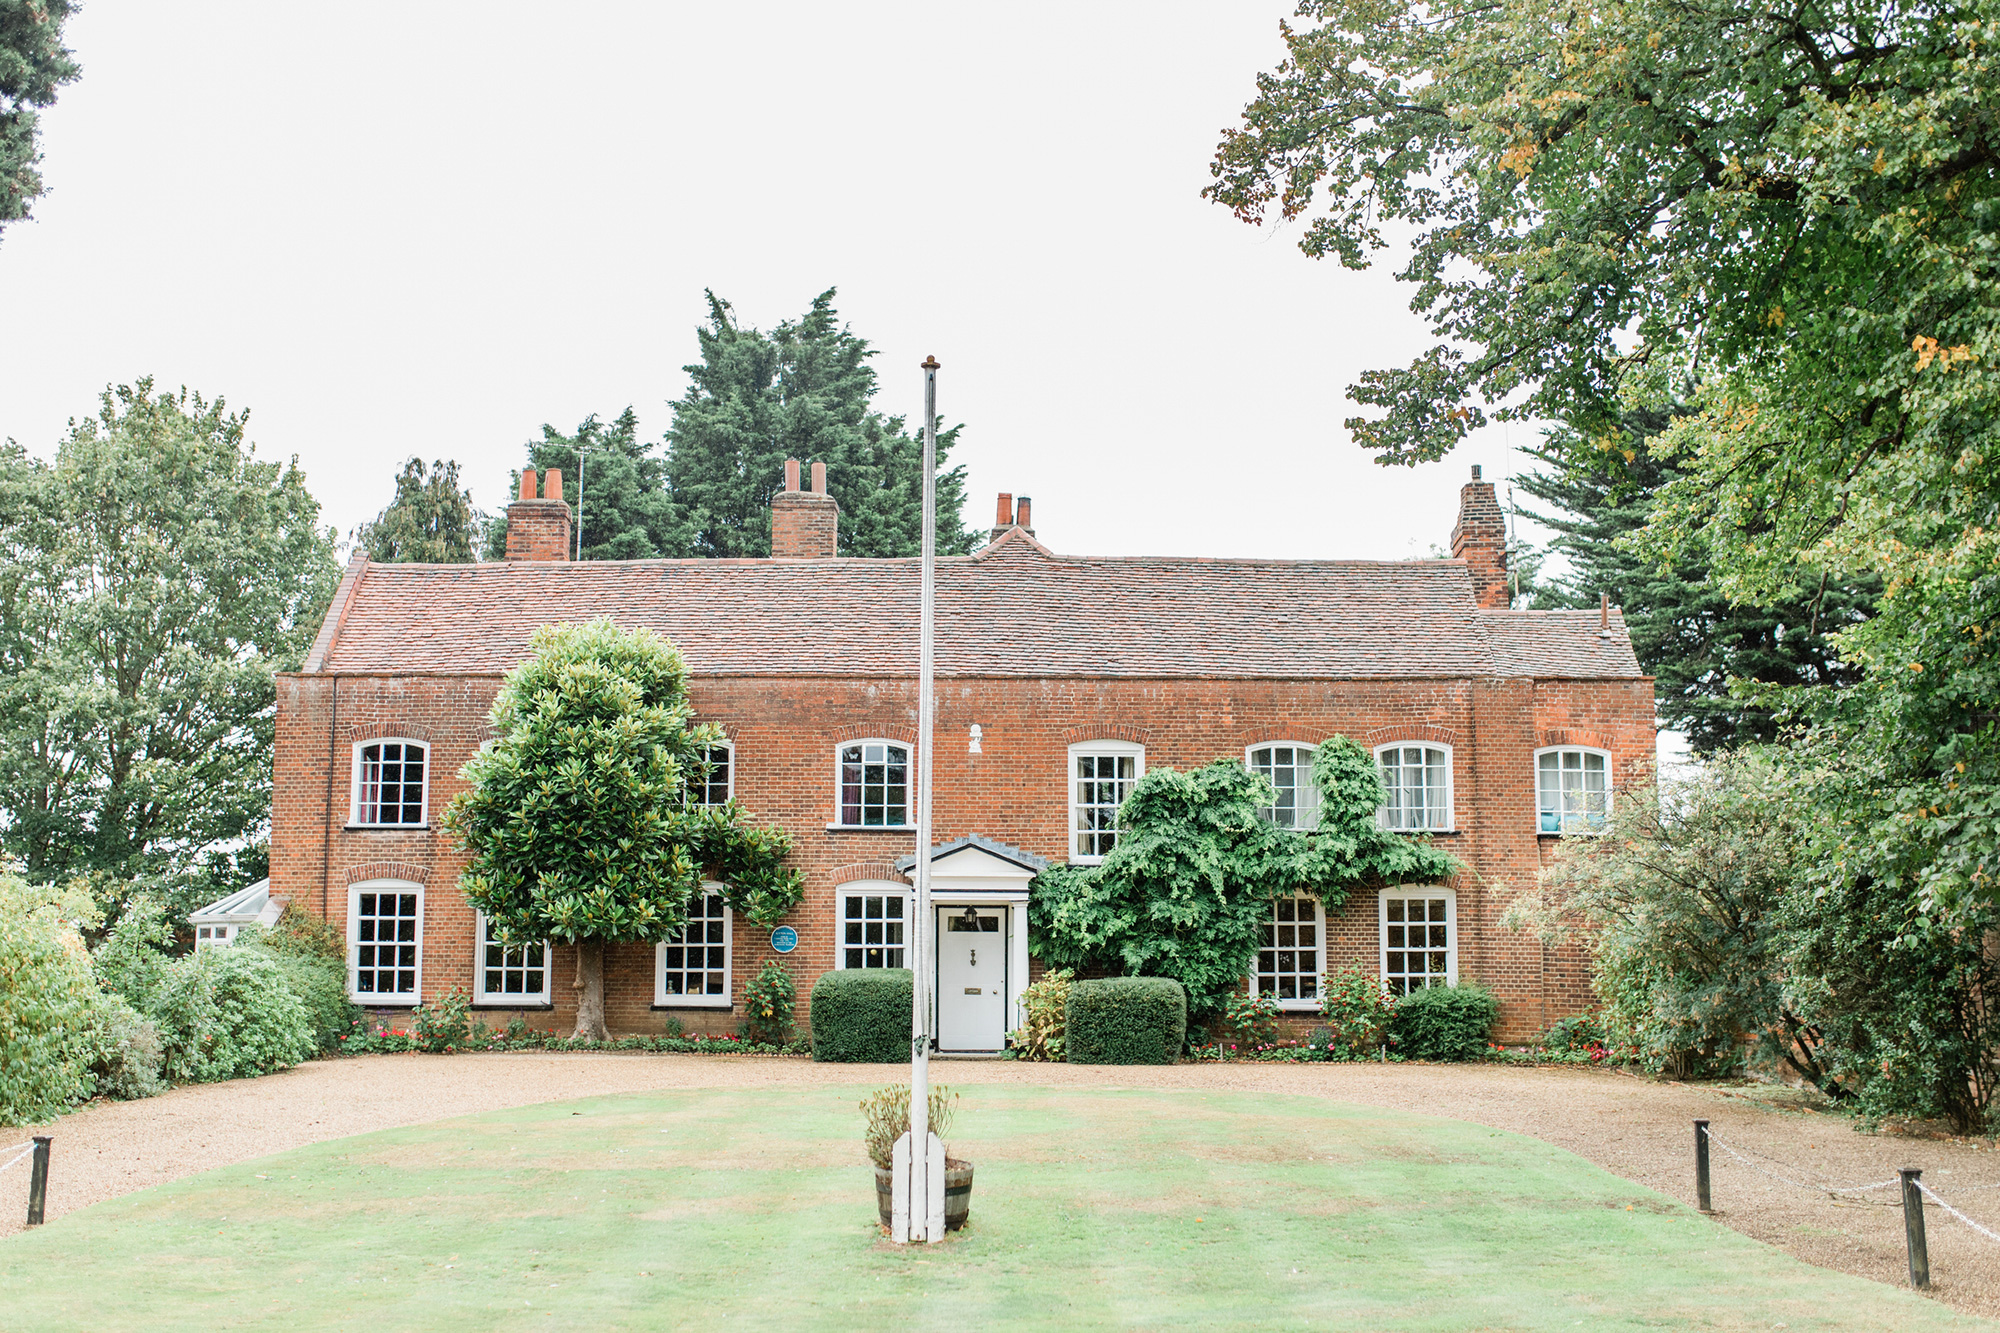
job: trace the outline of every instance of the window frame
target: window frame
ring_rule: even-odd
[[[1324,900],[1305,894],[1280,895],[1290,900],[1310,902],[1313,907],[1317,941],[1313,948],[1319,963],[1312,973],[1316,993],[1321,990],[1321,983],[1327,972],[1327,932]],[[1273,993],[1271,997],[1283,1012],[1318,1013],[1324,998],[1322,994],[1286,999]],[[1248,993],[1254,998],[1259,995],[1259,967],[1254,959],[1248,977]],[[1270,900],[1272,920],[1268,923],[1275,931],[1281,924],[1276,920],[1278,897]],[[1259,953],[1264,951],[1260,944]]]
[[[827,824],[828,831],[890,831],[913,832],[915,828],[914,811],[917,793],[916,743],[880,736],[841,740],[833,748],[833,820]],[[872,744],[898,748],[905,752],[905,822],[898,824],[843,823],[843,753],[847,748]],[[860,810],[865,820],[865,768],[866,762],[864,749],[864,800]]]
[[[914,887],[883,880],[858,880],[834,886],[833,967],[837,970],[879,970],[869,968],[865,962],[858,968],[850,969],[846,960],[848,947],[858,947],[865,952],[868,947],[865,941],[859,946],[849,946],[846,941],[846,928],[850,919],[846,916],[845,899],[849,897],[865,897],[900,898],[903,908],[901,919],[904,929],[904,940],[898,945],[882,944],[881,949],[898,948],[906,955],[900,966],[913,967],[911,956],[913,949],[911,930],[914,914]]]
[[[486,938],[489,920],[486,914],[475,909],[475,930],[474,989],[470,1007],[501,1009],[553,1008],[552,983],[553,971],[552,942],[546,939],[540,941],[543,952],[543,990],[538,993],[521,992],[489,994],[484,987],[489,966],[486,961],[488,942]]]
[[[699,1009],[732,1010],[734,1006],[735,955],[733,942],[735,913],[724,896],[725,886],[721,882],[704,880],[698,890],[699,895],[722,898],[722,941],[725,990],[719,995],[704,994],[669,993],[665,991],[666,951],[669,947],[685,947],[685,923],[681,933],[682,943],[676,945],[672,939],[661,940],[655,945],[653,1009]],[[701,968],[703,972],[715,969]],[[684,973],[690,969],[678,969]]]
[[[384,735],[354,741],[351,755],[350,804],[347,828],[353,830],[426,831],[429,827],[429,795],[432,770],[433,746],[429,740],[393,735]],[[424,772],[420,802],[420,821],[416,823],[366,823],[361,820],[361,791],[362,757],[365,747],[395,744],[420,747],[424,753]]]
[[[1535,800],[1534,828],[1538,836],[1600,836],[1608,829],[1615,793],[1613,756],[1610,751],[1601,747],[1585,745],[1540,746],[1532,753],[1531,770]],[[1603,760],[1604,782],[1604,803],[1600,826],[1594,828],[1588,827],[1573,828],[1561,827],[1567,821],[1562,811],[1556,811],[1558,828],[1546,831],[1542,826],[1541,759],[1546,755],[1567,753],[1598,756]],[[1561,765],[1558,759],[1558,778],[1560,782]]]
[[[1378,777],[1382,766],[1381,760],[1384,753],[1393,749],[1417,748],[1441,751],[1444,756],[1445,781],[1444,790],[1444,811],[1445,821],[1442,825],[1419,828],[1395,828],[1388,823],[1388,803],[1378,810],[1377,818],[1379,827],[1398,833],[1443,833],[1456,832],[1455,752],[1453,746],[1432,740],[1414,739],[1388,742],[1374,747],[1373,752]]]
[[[420,1004],[423,993],[426,893],[423,885],[403,879],[385,878],[349,884],[345,932],[347,945],[347,989],[350,1001],[367,1008],[414,1008]],[[357,987],[360,942],[358,935],[360,898],[365,894],[378,894],[415,895],[415,940],[414,989],[408,992],[360,992]]]
[[[1102,853],[1086,855],[1077,851],[1078,841],[1083,831],[1078,826],[1080,803],[1078,797],[1078,760],[1085,757],[1131,757],[1135,760],[1132,785],[1136,786],[1146,773],[1146,749],[1143,744],[1115,739],[1076,742],[1068,747],[1065,775],[1068,818],[1066,838],[1067,863],[1073,865],[1098,865],[1105,859]],[[1125,830],[1113,828],[1113,846]]]
[[[1403,884],[1378,890],[1378,977],[1388,990],[1392,982],[1388,960],[1390,950],[1388,904],[1391,899],[1443,899],[1446,904],[1446,968],[1442,985],[1457,986],[1459,978],[1460,923],[1455,890],[1439,885]],[[1402,977],[1410,975],[1405,967]],[[1407,984],[1402,994],[1408,994]],[[1426,972],[1427,977],[1437,975]],[[1408,952],[1407,948],[1397,952]]]
[[[725,737],[707,747],[710,755],[719,749],[727,754],[727,767],[726,790],[724,798],[720,804],[725,804],[734,799],[735,778],[737,774],[735,742]],[[705,779],[702,784],[702,798],[693,803],[708,808],[716,808],[717,804],[706,799],[708,783]]]
[[[1260,750],[1287,748],[1306,752],[1310,757],[1305,766],[1309,782],[1311,778],[1312,759],[1316,757],[1319,744],[1293,740],[1276,739],[1256,743],[1245,747],[1244,762],[1246,770],[1258,773],[1252,757]],[[1271,813],[1273,827],[1282,827],[1294,832],[1315,832],[1320,826],[1320,794],[1315,783],[1311,788],[1313,796],[1311,824],[1277,825],[1275,819],[1276,806],[1260,807],[1260,813]]]

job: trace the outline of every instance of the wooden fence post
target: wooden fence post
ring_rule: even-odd
[[[1903,1168],[1898,1170],[1901,1180],[1910,1284],[1914,1289],[1923,1290],[1931,1286],[1925,1229],[1923,1194],[1919,1184],[1921,1169]]]
[[[51,1140],[51,1136],[33,1136],[34,1144],[26,1225],[31,1226],[42,1225],[44,1218]]]
[[[1712,1212],[1711,1201],[1711,1183],[1708,1126],[1709,1122],[1705,1119],[1696,1119],[1694,1123],[1695,1129],[1695,1179],[1698,1210],[1706,1214]]]

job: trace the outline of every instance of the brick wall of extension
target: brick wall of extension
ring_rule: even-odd
[[[1531,885],[1556,839],[1536,833],[1535,749],[1580,744],[1610,752],[1614,793],[1643,778],[1654,754],[1650,680],[1549,681],[1518,678],[1273,680],[944,678],[938,685],[935,842],[977,833],[1061,862],[1068,852],[1071,743],[1116,738],[1144,744],[1146,768],[1195,766],[1221,756],[1241,760],[1250,745],[1348,735],[1368,745],[1427,740],[1452,747],[1455,830],[1434,836],[1469,866],[1457,879],[1460,977],[1490,984],[1502,999],[1499,1038],[1520,1041],[1591,1002],[1585,960],[1497,925],[1511,898]],[[438,827],[443,806],[463,787],[457,771],[490,734],[485,718],[500,679],[490,676],[316,672],[280,678],[271,891],[344,926],[349,885],[377,878],[402,878],[425,886],[423,996],[474,987],[475,917],[456,887],[463,859]],[[891,867],[916,848],[909,830],[828,829],[835,818],[835,746],[871,736],[914,742],[917,687],[909,678],[695,675],[690,686],[698,717],[720,724],[735,746],[735,794],[752,820],[789,829],[808,891],[791,918],[799,946],[788,958],[803,1002],[817,976],[835,965],[837,890],[846,882],[902,878]],[[692,1031],[735,1031],[743,986],[772,954],[767,933],[738,922],[733,943],[732,1010],[654,1008],[654,947],[616,946],[607,955],[607,1019],[618,1032],[657,1032],[674,1016]],[[429,827],[417,830],[348,827],[354,744],[389,735],[429,742]],[[1380,947],[1375,895],[1369,892],[1329,912],[1326,967],[1355,962],[1377,972]],[[493,1020],[523,1012],[540,1027],[570,1021],[573,951],[557,946],[552,956],[553,1011],[491,1010]],[[967,752],[972,725],[982,728],[981,754]]]

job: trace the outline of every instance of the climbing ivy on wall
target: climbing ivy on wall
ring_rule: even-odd
[[[1251,968],[1272,897],[1303,894],[1317,897],[1333,913],[1352,891],[1391,883],[1443,881],[1461,866],[1424,836],[1388,832],[1376,819],[1385,797],[1373,755],[1348,737],[1334,735],[1319,746],[1312,771],[1322,796],[1317,830],[1278,828],[1260,812],[1276,798],[1271,783],[1235,759],[1220,759],[1192,771],[1156,768],[1139,780],[1120,812],[1121,838],[1097,867],[1058,866],[1042,872],[1030,887],[1031,948],[1046,965],[1175,978],[1187,988],[1191,1017],[1218,1013]]]

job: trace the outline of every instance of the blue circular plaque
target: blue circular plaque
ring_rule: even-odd
[[[791,926],[780,926],[773,930],[771,936],[771,946],[778,954],[788,954],[797,947],[797,931]]]

